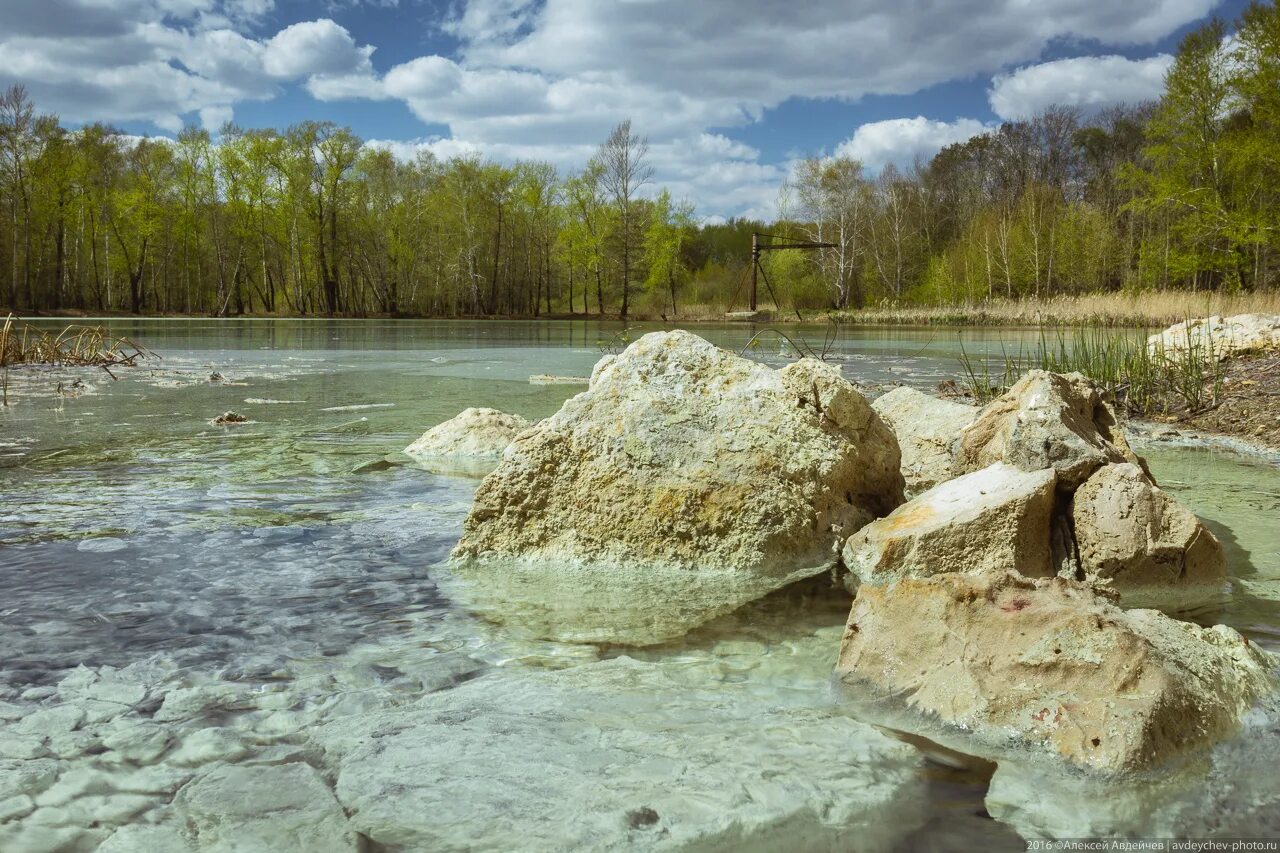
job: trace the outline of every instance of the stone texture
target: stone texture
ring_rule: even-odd
[[[901,453],[901,467],[908,495],[917,495],[952,477],[952,446],[958,434],[977,417],[979,410],[975,407],[940,399],[903,385],[873,400],[872,407],[896,434]]]
[[[1130,464],[1110,464],[1099,469],[1076,491],[1071,503],[1071,515],[1081,568],[1088,579],[1109,583],[1118,591],[1125,606],[1170,606],[1220,594],[1226,579],[1226,562],[1220,543],[1195,515],[1149,481],[1137,466]]]
[[[853,605],[836,668],[852,695],[869,692],[908,707],[894,724],[966,752],[1002,759],[1040,753],[1082,769],[1111,774],[1150,768],[1231,734],[1256,698],[1275,687],[1270,671],[1276,662],[1226,626],[1203,628],[1147,610],[1122,611],[1084,584],[1057,578],[1033,580],[1010,574],[1002,576],[941,575],[924,579],[907,578],[886,586],[862,585]]]
[[[176,812],[186,819],[195,838],[195,848],[203,853],[262,850],[274,853],[344,853],[357,851],[357,840],[333,794],[315,769],[302,762],[275,766],[222,766],[195,780],[179,791],[174,803]]]
[[[380,849],[448,851],[673,850],[887,850],[919,823],[923,784],[916,750],[848,717],[813,707],[789,707],[779,693],[757,696],[752,685],[692,674],[685,666],[618,659],[551,672],[524,671],[480,678],[423,700],[416,709],[337,720],[316,731],[315,741],[324,747],[326,764],[337,767],[337,793],[355,828]]]
[[[480,488],[450,566],[465,583],[454,594],[485,616],[544,636],[567,640],[649,643],[680,635],[695,625],[796,580],[832,568],[840,542],[852,531],[897,506],[903,497],[898,448],[891,431],[836,367],[806,359],[778,371],[727,352],[686,331],[648,334],[595,369],[589,389],[566,402],[559,412],[518,436]]]
[[[426,467],[440,471],[483,475],[492,469],[515,437],[530,426],[530,422],[522,417],[487,408],[468,408],[453,418],[430,429],[406,448],[404,452]]]
[[[1212,358],[1221,361],[1238,355],[1280,349],[1280,314],[1242,314],[1226,318],[1216,315],[1188,320],[1171,326],[1167,329],[1148,338],[1148,350],[1174,361],[1185,359],[1189,353],[1206,362]]]
[[[1060,487],[1072,489],[1084,481],[1095,469],[1108,462],[1142,462],[1129,447],[1103,391],[1080,373],[1060,374],[1032,369],[1000,397],[984,407],[976,419],[961,432],[953,448],[953,470],[956,475],[968,473],[1002,461],[1028,471],[1052,467],[1057,471]]]
[[[849,538],[843,551],[844,564],[860,583],[883,583],[905,576],[925,576],[953,572],[960,573],[1005,572],[1013,568],[1025,576],[1052,576],[1050,548],[1050,521],[1055,499],[1055,474],[1051,468],[1029,473],[999,462],[979,471],[942,483],[896,509],[893,513],[866,526]]]

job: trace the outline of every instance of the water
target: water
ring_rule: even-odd
[[[9,408],[0,411],[0,697],[20,709],[51,704],[53,687],[78,665],[145,673],[158,697],[179,686],[240,690],[238,703],[182,722],[182,739],[210,726],[233,727],[259,753],[294,747],[297,731],[270,737],[286,708],[303,728],[412,705],[434,690],[501,691],[506,680],[626,656],[661,674],[671,714],[696,714],[701,691],[735,689],[767,713],[780,706],[835,713],[825,688],[849,602],[828,589],[790,590],[698,630],[680,642],[643,650],[605,649],[531,641],[485,624],[452,607],[432,573],[458,537],[476,481],[426,472],[397,452],[423,431],[468,406],[490,406],[535,419],[552,414],[579,386],[529,383],[530,374],[585,377],[621,327],[589,322],[521,322],[112,320],[111,330],[143,342],[163,358],[109,377],[101,371],[12,371]],[[1280,469],[1274,460],[1197,445],[1164,443],[1141,448],[1162,485],[1208,521],[1227,547],[1237,591],[1227,606],[1196,618],[1229,623],[1265,647],[1280,649]],[[1016,773],[997,775],[1005,824],[990,818],[983,803],[990,769],[922,767],[922,794],[891,805],[904,828],[891,847],[1022,849],[1013,829],[1053,825],[1018,799]],[[830,348],[847,377],[872,388],[901,381],[928,390],[957,374],[960,353],[994,357],[1036,343],[1037,334],[1015,330],[844,330]],[[166,824],[170,798],[158,794],[140,814],[85,829],[72,817],[30,828],[38,812],[18,824],[23,845],[75,830],[73,849],[91,849],[119,824]],[[695,329],[724,347],[744,348],[753,330],[729,324]],[[792,354],[784,340],[767,335],[748,353],[779,365]],[[92,744],[53,750],[66,766],[100,764]],[[231,409],[249,417],[247,425],[213,426],[212,418]],[[660,729],[676,717],[651,708],[638,718]],[[821,347],[823,329],[788,328]],[[791,771],[803,776],[807,766],[796,756]]]

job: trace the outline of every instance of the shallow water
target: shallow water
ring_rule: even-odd
[[[50,702],[51,688],[76,667],[153,667],[158,684],[231,685],[255,694],[289,697],[243,710],[234,725],[257,732],[273,706],[303,711],[308,724],[417,702],[425,693],[472,681],[501,690],[502,679],[626,655],[688,684],[688,699],[715,685],[743,685],[762,706],[799,706],[837,713],[825,688],[848,603],[831,590],[778,595],[700,629],[681,642],[637,651],[537,642],[482,622],[453,607],[433,574],[456,540],[477,480],[428,473],[397,453],[424,430],[469,406],[491,406],[533,418],[547,417],[581,386],[529,383],[531,374],[585,377],[618,331],[617,325],[579,322],[261,321],[111,321],[112,330],[136,338],[163,357],[111,378],[100,371],[12,371],[9,407],[0,414],[0,698],[21,708]],[[1229,623],[1265,647],[1280,649],[1280,467],[1272,459],[1165,441],[1140,446],[1159,482],[1209,522],[1227,546],[1236,588],[1228,604],[1196,618]],[[928,390],[957,374],[960,353],[995,356],[1034,344],[1037,334],[1014,330],[844,330],[831,346],[847,377],[872,388],[899,381]],[[1010,825],[1034,835],[1061,817],[1026,816],[1013,772],[1001,784],[1004,824],[986,816],[984,773],[931,765],[921,772],[924,795],[893,845],[920,849],[1022,849]],[[745,347],[749,326],[700,326],[695,331],[724,346]],[[768,335],[749,354],[781,365],[791,349]],[[159,796],[146,810],[116,824],[162,820],[167,800]],[[225,708],[213,719],[192,718],[181,736],[203,727],[231,725]],[[247,424],[214,427],[211,419],[229,409],[248,416]],[[110,821],[75,841],[85,850],[109,835]],[[821,345],[821,328],[787,330]],[[1103,826],[1077,814],[1079,834]],[[1280,785],[1275,774],[1261,783],[1266,797]],[[64,761],[93,761],[89,747]]]

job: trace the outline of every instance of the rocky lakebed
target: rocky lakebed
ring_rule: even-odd
[[[1105,391],[1081,375],[1031,371],[985,407],[940,399],[886,373],[870,384],[853,359],[750,358],[684,330],[647,333],[577,375],[591,346],[532,382],[525,355],[443,354],[401,369],[434,377],[427,408],[401,413],[373,358],[336,398],[324,358],[229,368],[211,380],[200,357],[99,391],[92,383],[57,405],[68,436],[49,445],[33,412],[53,378],[32,379],[5,427],[10,461],[0,519],[0,579],[15,592],[0,608],[0,850],[57,851],[824,850],[1016,850],[1033,838],[1280,836],[1280,568],[1258,549],[1280,512],[1280,463],[1262,455],[1226,478],[1223,494],[1264,495],[1253,533],[1199,517],[1196,495],[1156,475],[1189,434],[1123,422]],[[65,406],[105,406],[109,395],[133,395],[110,419],[116,430],[154,416],[174,431],[117,459],[88,414],[75,421]],[[420,417],[437,424],[399,452],[374,425],[381,417],[396,435]],[[198,399],[207,410],[201,427],[176,401]],[[499,383],[477,384],[478,371],[504,372]],[[248,416],[211,423],[233,404]]]

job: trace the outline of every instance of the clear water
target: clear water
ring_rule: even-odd
[[[10,406],[0,412],[0,699],[19,703],[25,691],[56,683],[77,665],[118,667],[155,658],[186,679],[286,689],[315,708],[358,697],[377,705],[409,700],[426,688],[514,668],[561,668],[622,652],[522,640],[458,612],[437,588],[433,567],[456,541],[477,481],[428,473],[398,454],[415,436],[468,406],[490,406],[536,419],[549,415],[580,387],[529,383],[532,373],[586,377],[619,326],[587,322],[529,322],[112,320],[111,329],[146,344],[163,358],[109,377],[99,370],[10,372]],[[1266,647],[1280,650],[1280,467],[1275,460],[1192,444],[1143,446],[1157,480],[1210,523],[1227,546],[1237,591],[1229,605],[1202,618],[1232,625]],[[819,607],[803,596],[781,595],[699,630],[678,644],[626,653],[673,668],[693,666],[698,678],[750,683],[820,706],[848,603],[827,593]],[[929,390],[957,374],[959,353],[995,356],[1034,343],[1035,333],[1013,330],[844,329],[832,348],[847,377],[870,387],[899,382]],[[972,841],[997,849],[1022,849],[1015,833],[984,811],[985,775],[935,766],[929,773],[927,813],[905,843],[916,849],[961,849]],[[746,325],[697,326],[696,331],[721,345],[743,348],[753,332]],[[790,352],[776,337],[767,337],[749,353],[780,365]],[[210,420],[227,409],[245,414],[252,422],[223,428]],[[787,330],[820,343],[822,329]]]

